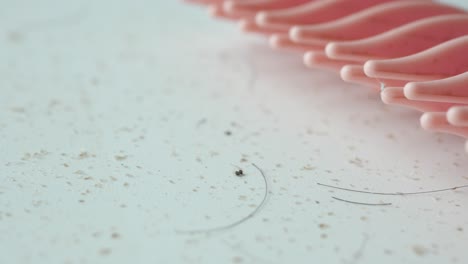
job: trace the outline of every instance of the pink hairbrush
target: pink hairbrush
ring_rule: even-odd
[[[398,79],[415,80],[420,82],[409,82],[403,87],[392,87],[384,88],[381,94],[382,100],[389,104],[396,104],[410,107],[425,112],[422,116],[420,122],[422,127],[428,130],[453,134],[468,138],[468,52],[468,34],[461,37],[448,41],[424,51],[405,57],[389,60],[368,61],[365,66],[365,73],[371,76],[383,76]]]
[[[413,100],[422,104],[425,102],[430,102],[449,105],[446,109],[440,109],[443,111],[431,112],[427,112],[423,114],[420,121],[423,128],[434,131],[443,132],[459,135],[468,139],[468,70],[463,73],[449,78],[424,82],[411,82],[405,85],[403,92],[405,97],[410,101]]]
[[[216,17],[232,19],[243,19],[244,22],[247,23],[254,20],[257,13],[262,10],[269,10],[282,9],[306,3],[312,0],[240,0],[218,1],[215,0],[210,6],[212,16],[213,15]]]
[[[366,62],[364,66],[364,71],[367,76],[374,78],[383,78],[403,81],[405,82],[438,80],[458,75],[468,71],[468,35],[467,35],[443,43],[431,48],[415,54],[399,58],[384,60],[371,60]],[[411,100],[405,97],[403,86],[399,87],[388,87],[384,89],[381,94],[383,101],[390,104],[397,104],[415,108],[424,111],[443,111],[447,110],[451,103],[445,102],[440,102],[435,100],[429,101],[423,101]],[[415,85],[414,84],[408,88],[408,93],[413,90],[409,89]],[[453,83],[449,81],[444,83],[448,85]],[[446,90],[454,91],[448,88]],[[455,87],[459,89],[459,86]]]
[[[299,5],[310,2],[310,0],[264,0],[236,1],[229,0],[231,1],[225,1],[223,7],[224,12],[232,16],[242,17],[244,19],[254,19],[257,13],[258,12],[264,10],[272,10],[283,9]]]
[[[461,10],[451,7],[424,1],[394,1],[369,8],[354,14],[328,23],[311,26],[300,26],[292,28],[290,32],[290,36],[293,42],[311,45],[310,51],[304,59],[307,65],[321,67],[322,65],[328,68],[333,68],[339,71],[345,64],[353,64],[347,61],[338,61],[330,58],[326,55],[324,50],[327,44],[333,41],[347,41],[365,38],[379,34],[419,19],[439,15],[446,14],[461,13]]]
[[[455,125],[449,121],[449,112],[450,116],[457,115],[462,115],[466,114],[467,108],[466,106],[462,106],[457,108],[453,108],[455,112],[460,112],[455,114],[452,109],[448,112],[428,112],[423,114],[420,119],[421,125],[425,129],[437,132],[441,132],[448,133],[460,136],[468,139],[468,126],[459,125]],[[466,122],[466,116],[462,120]]]
[[[412,100],[435,102],[442,102],[458,104],[468,104],[468,71],[448,78],[424,82],[411,82],[405,85],[403,90],[405,98]]]
[[[296,23],[296,18],[289,21],[291,14],[291,10],[287,10],[275,11],[279,13],[286,11],[289,16],[283,16],[280,21],[276,21],[275,28],[285,27],[289,28],[289,34],[284,33],[277,35],[273,35],[271,42],[273,47],[278,48],[296,49],[302,51],[314,51],[322,53],[325,46],[329,41],[340,40],[350,40],[366,36],[372,35],[372,30],[378,31],[382,30],[386,27],[398,26],[398,21],[393,18],[402,16],[395,16],[395,12],[400,12],[414,8],[418,8],[418,16],[411,18],[403,18],[408,20],[430,15],[433,12],[442,14],[446,12],[462,12],[451,7],[445,6],[441,7],[430,2],[420,0],[410,1],[331,1],[324,0],[307,5],[298,6],[292,10],[292,14],[303,12],[303,16],[308,18],[307,20],[302,18],[300,23],[293,27],[293,23]],[[369,30],[370,26],[365,26],[370,20],[381,21],[375,29]],[[261,26],[265,24],[262,20],[262,13],[259,13],[260,19],[257,16],[257,23]],[[325,62],[326,56],[322,56],[318,63]],[[317,56],[307,55],[312,59]],[[315,65],[313,61],[309,63],[309,65]],[[391,18],[384,19],[388,14]],[[336,65],[330,61],[329,65]]]
[[[339,42],[332,42],[327,45],[326,50],[327,55],[331,58],[338,59],[343,59],[363,63],[371,59],[383,59],[400,57],[409,55],[424,50],[451,39],[468,34],[468,14],[448,14],[421,19],[374,36],[353,41]]]
[[[389,104],[397,104],[417,109],[423,111],[446,111],[455,105],[468,105],[468,71],[465,71],[464,73],[447,78],[424,82],[409,82],[403,87],[394,87],[386,88],[382,91],[381,96],[383,101]]]
[[[367,76],[375,78],[385,78],[401,80],[416,81],[424,81],[440,79],[460,74],[468,70],[468,52],[466,52],[468,47],[468,35],[450,40],[428,49],[405,57],[383,60],[369,60],[364,65],[364,71]]]
[[[216,10],[215,15],[239,20],[243,30],[270,35],[270,45],[275,48],[285,48],[305,52],[304,59],[305,64],[311,67],[328,68],[338,71],[344,80],[358,83],[382,89],[381,98],[386,103],[406,106],[425,112],[421,119],[421,125],[427,129],[468,137],[468,93],[463,90],[468,86],[468,14],[464,10],[439,3],[424,0],[402,1],[378,0],[335,0],[296,1],[278,0],[237,0],[233,1],[207,0],[193,0],[191,1],[211,5]]]
[[[208,5],[213,4],[221,3],[225,0],[183,0],[186,2],[192,4]]]
[[[358,1],[340,0],[334,1],[321,0],[317,1],[310,1],[306,3],[285,9],[269,11],[264,11],[257,13],[255,23],[256,21],[256,26],[252,28],[245,28],[246,30],[251,31],[263,32],[268,31],[274,31],[277,33],[281,33],[288,34],[291,27],[298,25],[308,25],[322,23],[338,19],[377,4],[390,1],[392,0],[364,0]]]
[[[341,70],[341,76],[343,80],[377,87],[381,86],[374,78],[370,78],[365,75],[362,65],[365,61],[373,59],[385,59],[396,58],[413,54],[427,49],[454,38],[468,34],[468,15],[464,14],[451,14],[438,16],[422,19],[372,37],[367,38],[354,41],[342,42],[332,42],[327,45],[326,49],[326,53],[329,58],[341,60],[345,59],[359,65],[350,65],[344,66]],[[381,80],[391,87],[396,84],[388,80]],[[399,42],[399,46],[394,44]]]
[[[393,1],[370,7],[353,14],[330,22],[317,25],[306,25],[293,27],[290,32],[292,40],[299,43],[322,44],[326,44],[331,41],[350,40],[359,39],[375,35],[416,20],[427,17],[444,14],[457,13],[464,12],[453,7],[425,1]]]

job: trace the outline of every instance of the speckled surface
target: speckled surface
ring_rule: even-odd
[[[467,263],[468,189],[412,196],[381,196],[353,193],[318,186],[317,182],[344,187],[389,192],[417,191],[468,184],[468,157],[463,151],[463,141],[457,137],[427,133],[418,127],[418,113],[381,104],[377,94],[363,88],[344,83],[331,73],[309,70],[302,67],[300,55],[270,51],[262,38],[241,35],[233,24],[213,22],[201,9],[175,2],[151,1],[13,1],[0,10],[1,37],[0,62],[0,238],[0,263],[359,263]],[[254,210],[264,195],[263,178],[251,163],[258,165],[264,172],[270,187],[268,200],[260,212],[240,225],[225,231],[206,234],[185,234],[176,231],[211,228],[237,221]],[[388,206],[369,206],[344,203],[331,197],[370,203],[393,203]],[[245,177],[235,177],[236,165],[244,170]]]

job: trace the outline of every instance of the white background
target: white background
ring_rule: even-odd
[[[408,192],[468,184],[468,158],[461,138],[424,132],[418,125],[419,114],[413,111],[382,105],[377,91],[344,83],[333,73],[311,70],[303,67],[300,54],[271,51],[262,37],[240,34],[235,24],[212,20],[202,8],[167,1],[4,1],[0,16],[0,263],[379,263],[466,263],[468,235],[468,189],[413,196],[381,196],[345,192],[318,186],[318,182],[351,188],[388,192]],[[180,234],[177,230],[204,229],[229,224],[249,214],[261,200],[264,190],[263,179],[251,162],[263,169],[270,185],[269,198],[261,211],[246,222],[229,230],[207,234]],[[331,196],[367,203],[393,203],[389,206],[363,206],[336,201]],[[233,175],[237,165],[247,174],[242,179]]]

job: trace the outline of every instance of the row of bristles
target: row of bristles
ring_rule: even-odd
[[[241,30],[267,35],[273,48],[294,50],[304,52],[304,62],[308,67],[330,69],[339,73],[344,81],[370,86],[381,93],[381,98],[383,102],[412,108],[423,112],[420,122],[424,129],[455,134],[468,139],[468,14],[466,10],[427,0],[236,0],[186,0],[187,2],[201,4],[208,6],[212,15],[216,17],[240,21]],[[465,149],[468,151],[468,140]]]

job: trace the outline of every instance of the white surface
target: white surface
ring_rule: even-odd
[[[437,1],[453,5],[466,9],[468,8],[468,1],[464,0],[439,0]]]
[[[214,22],[199,8],[163,1],[16,1],[5,3],[0,11],[1,42],[0,57],[0,107],[0,263],[355,263],[467,263],[468,189],[415,196],[378,196],[334,191],[318,186],[317,182],[378,191],[414,191],[468,184],[468,164],[462,140],[452,136],[429,134],[418,127],[418,113],[382,105],[375,93],[342,82],[333,74],[305,69],[298,54],[277,53],[268,49],[263,39],[240,34],[232,24]],[[249,214],[260,201],[264,191],[261,175],[251,165],[252,161],[263,169],[270,182],[271,194],[263,210],[243,224],[227,231],[209,234],[177,234],[178,229],[203,229],[231,223]],[[332,196],[363,202],[391,202],[392,206],[380,207],[353,205],[333,200]],[[234,177],[235,164],[248,174],[243,178]]]

